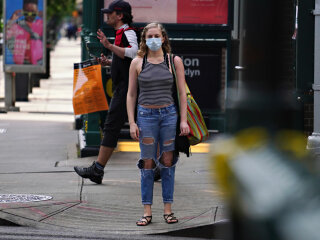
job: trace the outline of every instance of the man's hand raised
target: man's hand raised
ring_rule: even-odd
[[[105,48],[109,49],[113,46],[112,45],[108,40],[104,33],[100,30],[102,29],[98,29],[97,34],[98,36],[96,37],[100,40],[100,44],[101,42]]]

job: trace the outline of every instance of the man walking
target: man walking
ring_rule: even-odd
[[[74,169],[78,175],[84,178],[88,178],[92,181],[98,184],[102,183],[104,172],[104,168],[111,156],[117,144],[120,132],[126,120],[127,113],[126,110],[126,98],[128,87],[129,69],[131,61],[136,55],[138,49],[137,36],[134,30],[130,27],[133,18],[130,4],[128,2],[121,0],[115,0],[110,4],[108,8],[102,9],[103,13],[107,14],[107,19],[106,23],[111,26],[116,30],[116,35],[114,44],[110,43],[103,32],[99,29],[97,33],[99,39],[103,46],[111,51],[113,56],[111,61],[102,54],[97,60],[102,65],[111,65],[111,72],[113,88],[113,96],[109,105],[109,108],[103,131],[104,135],[100,147],[98,158],[90,167],[81,167],[75,166]]]

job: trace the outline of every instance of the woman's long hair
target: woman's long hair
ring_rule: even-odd
[[[137,53],[138,56],[143,57],[148,53],[148,48],[146,44],[146,34],[149,29],[153,28],[157,28],[161,31],[164,41],[162,44],[162,50],[166,53],[171,53],[171,47],[169,41],[169,39],[167,33],[162,24],[153,22],[154,23],[150,23],[145,27],[144,28],[141,34],[141,39],[138,52]]]

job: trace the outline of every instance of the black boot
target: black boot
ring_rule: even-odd
[[[93,182],[98,183],[96,184],[101,184],[103,179],[104,171],[97,168],[95,164],[95,162],[93,162],[93,163],[90,167],[84,168],[86,167],[81,167],[75,166],[74,169],[77,174],[83,178],[88,178]]]

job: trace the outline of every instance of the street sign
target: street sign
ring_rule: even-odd
[[[211,110],[219,110],[221,107],[219,101],[219,93],[221,90],[221,53],[216,53],[205,54],[197,53],[193,54],[183,53],[179,55],[182,59],[184,64],[186,81],[188,85],[193,96],[202,110],[206,109]]]

